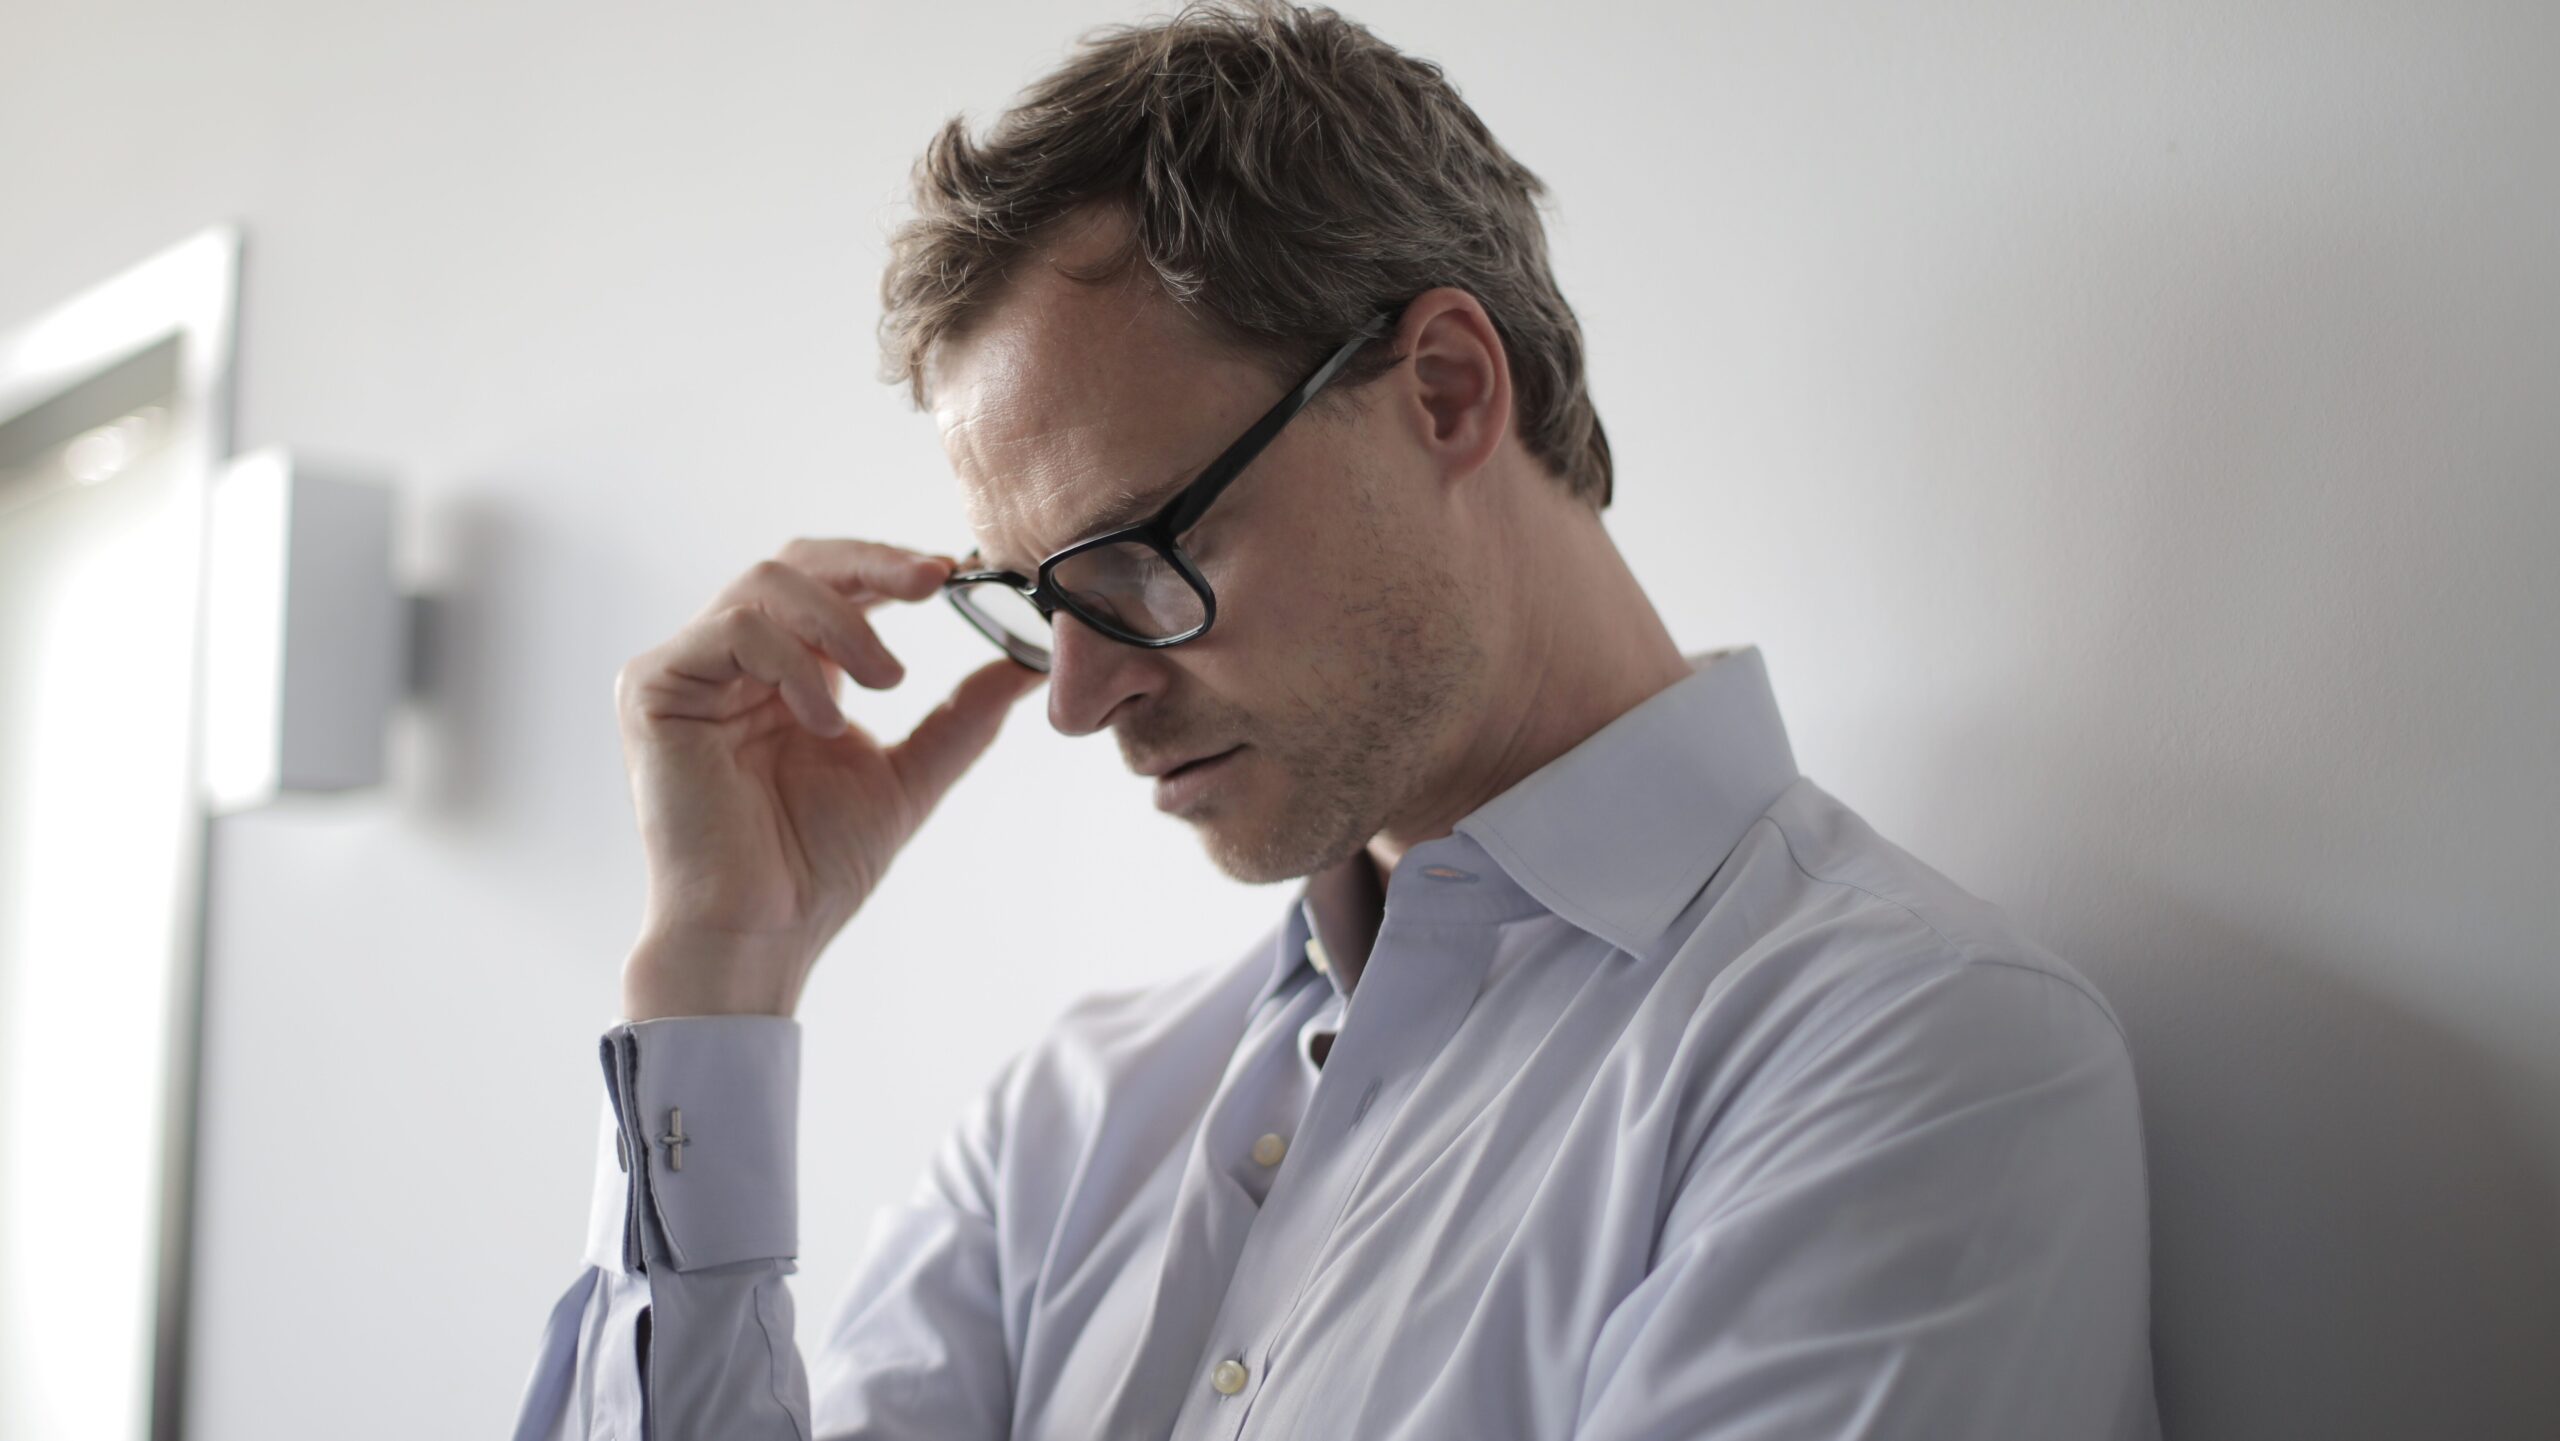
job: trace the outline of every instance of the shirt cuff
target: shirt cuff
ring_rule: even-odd
[[[659,1261],[681,1271],[745,1261],[797,1257],[796,1139],[800,1027],[792,1017],[719,1015],[618,1022],[606,1030],[599,1047],[606,1083],[585,1260],[590,1264],[640,1272]]]

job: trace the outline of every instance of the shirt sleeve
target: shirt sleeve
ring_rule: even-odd
[[[685,1436],[690,1441],[811,1441],[808,1384],[795,1341],[792,1296],[783,1278],[797,1269],[796,1134],[800,1027],[792,1018],[765,1016],[699,1016],[616,1023],[599,1047],[606,1081],[584,1269],[551,1309],[520,1407],[515,1441]]]
[[[1652,1269],[1606,1321],[1585,1375],[1576,1441],[1760,1441],[1764,1438],[2088,1438],[2092,1441],[2151,1441],[2157,1434],[2148,1343],[2148,1220],[2139,1117],[2131,1062],[2113,1017],[2091,992],[2054,973],[1998,961],[1947,966],[1869,1002],[1806,1053],[1738,1093],[1670,1195]]]
[[[950,1132],[908,1201],[884,1212],[814,1362],[821,1383],[813,1418],[810,1373],[796,1344],[793,1299],[783,1277],[796,1272],[796,1121],[800,1025],[786,1017],[710,1016],[615,1024],[600,1047],[606,1077],[584,1270],[552,1307],[523,1396],[514,1441],[668,1438],[718,1441],[1003,1441],[1012,1415],[1010,1343],[998,1263],[998,1156],[1019,1063],[1009,1067]]]

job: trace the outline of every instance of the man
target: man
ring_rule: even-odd
[[[587,1269],[555,1306],[523,1404],[518,1437],[797,1438],[2138,1438],[2157,1434],[2147,1344],[2147,1225],[2137,1095],[2116,1018],[2076,972],[1797,773],[1756,648],[1682,656],[1600,524],[1612,477],[1573,318],[1548,273],[1532,177],[1498,146],[1438,73],[1332,14],[1236,4],[1097,35],[977,142],[954,122],[929,147],[884,286],[888,363],[939,424],[978,546],[962,559],[863,541],[794,541],[618,678],[619,709],[650,866],[650,907],[603,1050],[607,1097]],[[890,1215],[805,1368],[784,1278],[796,1248],[797,995],[816,956],[1044,672],[1050,724],[1078,736],[1105,730],[1232,876],[1304,880],[1275,928],[1241,954],[1140,993],[1092,998],[1002,1073]],[[875,688],[900,678],[864,611],[942,594],[1004,651],[897,744],[882,745],[835,710],[836,668]]]

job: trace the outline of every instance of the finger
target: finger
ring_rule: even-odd
[[[920,816],[930,813],[950,787],[991,745],[1014,701],[1037,687],[1047,676],[1006,658],[985,664],[962,679],[951,695],[923,718],[904,740],[889,748],[885,755]]]
[[[833,737],[842,734],[848,725],[834,698],[833,684],[820,658],[802,638],[792,634],[769,613],[755,607],[741,607],[730,613],[737,618],[730,623],[732,651],[748,674],[775,687],[801,724],[816,736]]]
[[[721,687],[743,680],[776,690],[802,725],[817,735],[832,737],[843,733],[847,724],[833,697],[833,689],[821,657],[807,642],[787,631],[772,614],[749,602],[727,608],[685,627],[670,644],[662,664],[669,675],[704,686]]]
[[[893,686],[903,679],[904,667],[878,636],[858,604],[790,564],[776,559],[758,562],[733,589],[738,602],[760,605],[791,631],[840,666],[858,682],[878,690]]]
[[[886,598],[920,600],[932,596],[955,566],[949,558],[879,542],[845,538],[797,538],[786,544],[776,558],[801,570],[827,586],[860,603]]]

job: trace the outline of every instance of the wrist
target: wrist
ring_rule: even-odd
[[[623,1018],[635,1021],[674,1016],[730,1014],[766,1014],[788,1017],[794,1013],[805,965],[788,950],[743,942],[731,937],[710,938],[651,932],[636,943],[624,962],[621,980]]]

